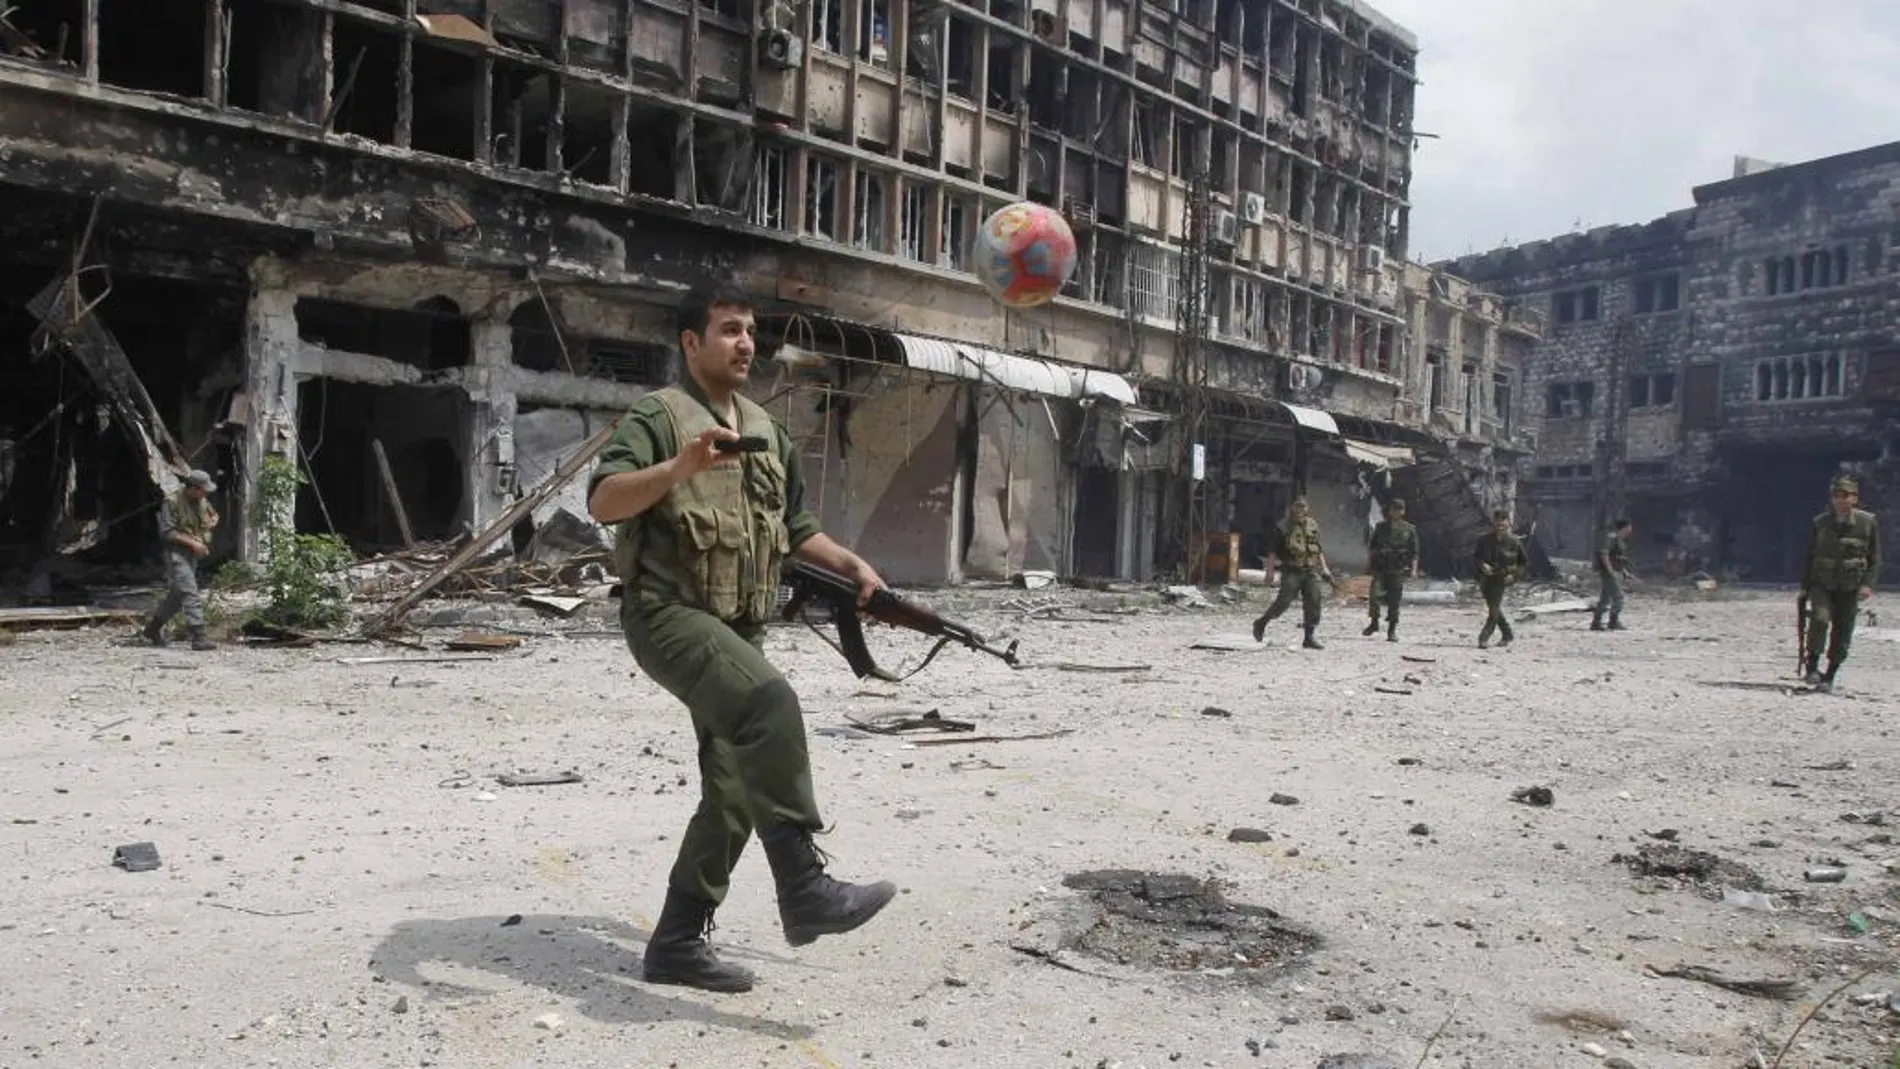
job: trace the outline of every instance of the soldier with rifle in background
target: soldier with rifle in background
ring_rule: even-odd
[[[1380,625],[1380,608],[1383,603],[1386,610],[1387,640],[1395,643],[1401,603],[1405,582],[1419,575],[1420,543],[1416,527],[1406,520],[1406,501],[1395,496],[1385,506],[1385,519],[1375,526],[1369,540],[1369,563],[1372,580],[1368,598],[1370,621],[1362,634],[1368,636],[1376,634]]]
[[[1479,649],[1487,648],[1493,632],[1501,632],[1500,646],[1509,645],[1514,639],[1514,633],[1502,609],[1502,600],[1507,590],[1521,578],[1529,562],[1522,544],[1512,529],[1509,512],[1498,509],[1493,515],[1492,528],[1479,539],[1474,556],[1480,589],[1486,605],[1486,618],[1478,640]]]
[[[1804,563],[1799,606],[1803,617],[1802,650],[1806,682],[1826,691],[1832,688],[1839,668],[1848,655],[1861,603],[1871,597],[1882,566],[1876,515],[1858,508],[1858,483],[1854,477],[1843,474],[1831,481],[1831,507],[1814,518]],[[1828,663],[1824,672],[1819,669],[1819,656],[1825,648]]]

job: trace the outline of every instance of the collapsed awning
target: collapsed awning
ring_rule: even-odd
[[[1339,428],[1332,415],[1322,410],[1290,404],[1282,403],[1282,406],[1299,426],[1333,435],[1339,434]]]
[[[1347,454],[1355,460],[1379,469],[1388,469],[1404,467],[1415,463],[1416,457],[1412,449],[1408,447],[1371,443],[1343,437],[1341,442]]]
[[[945,376],[987,383],[991,386],[1071,400],[1104,399],[1123,405],[1137,404],[1136,389],[1121,376],[1099,369],[1059,364],[1037,358],[994,351],[970,345],[895,333],[908,367]]]

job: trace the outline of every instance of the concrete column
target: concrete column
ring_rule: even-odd
[[[471,323],[471,368],[463,383],[468,394],[469,417],[466,426],[466,498],[469,503],[468,521],[476,530],[507,508],[514,498],[508,487],[515,483],[514,426],[519,402],[508,370],[513,366],[512,331],[506,320],[488,320]]]
[[[258,477],[266,454],[296,455],[297,417],[296,385],[291,369],[300,344],[294,312],[296,296],[287,290],[259,286],[254,288],[246,309],[245,356],[245,389],[250,408],[242,453],[240,483],[226,499],[238,505],[223,521],[235,525],[240,559],[255,560],[262,558],[257,529],[249,514],[258,486]]]

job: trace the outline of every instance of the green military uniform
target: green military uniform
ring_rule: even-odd
[[[1380,623],[1380,607],[1385,607],[1389,640],[1396,641],[1396,631],[1404,585],[1414,571],[1420,552],[1419,538],[1415,525],[1403,519],[1381,521],[1374,527],[1369,544],[1371,583],[1369,597],[1370,624],[1364,633],[1370,635],[1376,632]]]
[[[1265,626],[1286,612],[1296,597],[1301,601],[1303,614],[1302,623],[1305,634],[1304,645],[1310,648],[1320,648],[1314,636],[1321,617],[1320,567],[1323,553],[1319,524],[1310,515],[1297,520],[1289,519],[1275,531],[1271,552],[1281,563],[1281,576],[1277,596],[1264,615],[1254,622],[1254,633],[1257,641],[1263,639]]]
[[[1600,545],[1594,562],[1600,583],[1600,593],[1593,610],[1592,630],[1604,630],[1604,616],[1608,615],[1608,630],[1624,630],[1620,617],[1624,604],[1622,580],[1627,567],[1628,543],[1618,528],[1611,528],[1605,535]]]
[[[1502,600],[1509,587],[1518,581],[1527,566],[1527,557],[1521,542],[1514,533],[1500,533],[1493,530],[1480,537],[1475,554],[1480,590],[1485,602],[1487,614],[1479,639],[1480,648],[1486,647],[1493,632],[1501,633],[1501,646],[1514,641],[1514,633],[1502,609]]]
[[[782,559],[820,529],[805,507],[797,454],[789,436],[755,403],[735,395],[739,434],[765,436],[775,447],[702,472],[673,489],[659,504],[617,527],[616,560],[624,584],[621,618],[626,640],[640,668],[688,706],[697,739],[703,793],[680,846],[668,885],[714,906],[724,900],[732,870],[754,829],[823,827],[813,789],[802,713],[791,687],[762,654],[765,623],[776,607]],[[709,409],[705,393],[690,379],[640,399],[603,451],[593,480],[646,468],[676,456],[681,444],[726,421]]]
[[[1805,666],[1810,682],[1831,685],[1839,667],[1848,655],[1859,611],[1860,590],[1875,586],[1882,566],[1876,515],[1853,507],[1843,518],[1830,509],[1814,518],[1803,570],[1802,593],[1808,604],[1807,658]],[[1857,493],[1857,482],[1840,477],[1833,486]],[[1818,659],[1824,643],[1828,659],[1825,674],[1818,673]]]

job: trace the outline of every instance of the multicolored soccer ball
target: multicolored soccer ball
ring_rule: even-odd
[[[1047,303],[1065,286],[1074,270],[1077,257],[1075,236],[1065,219],[1056,210],[1030,201],[1002,207],[984,220],[974,238],[971,258],[974,273],[996,300],[1011,308],[1029,308]]]

